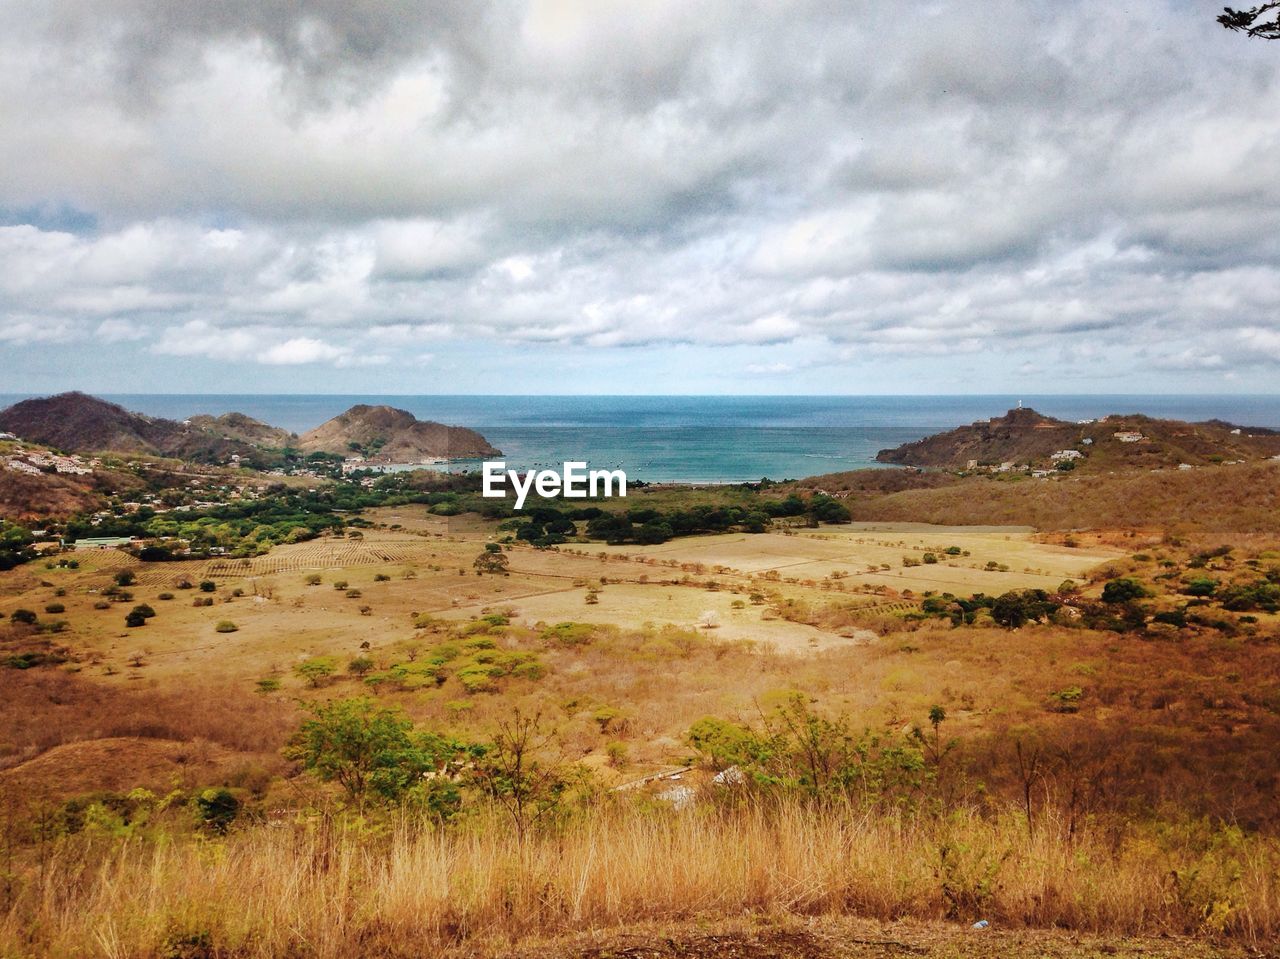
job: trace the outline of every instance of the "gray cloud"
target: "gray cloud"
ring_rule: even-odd
[[[153,0],[1,0],[0,86],[0,308],[0,340],[15,347],[90,338],[150,355],[284,366],[417,363],[446,344],[504,342],[610,349],[672,345],[794,347],[797,356],[743,364],[747,376],[778,376],[824,364],[1002,348],[1014,351],[1026,376],[1056,355],[1062,375],[1102,368],[1203,372],[1280,364],[1280,123],[1265,109],[1280,89],[1280,54],[1224,33],[1208,12],[1171,0],[1130,12],[1100,1],[926,5],[907,19],[895,5],[868,3],[617,2],[601,0],[415,3],[324,0],[182,4]]]

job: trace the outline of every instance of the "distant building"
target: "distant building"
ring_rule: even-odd
[[[1113,434],[1114,438],[1123,443],[1130,443],[1141,442],[1147,438],[1141,433],[1134,431],[1118,431]]]
[[[74,550],[91,549],[109,549],[129,545],[134,541],[134,537],[91,537],[76,540],[73,545]]]
[[[1056,462],[1072,461],[1083,458],[1083,453],[1078,450],[1072,449],[1063,449],[1055,452],[1051,454],[1050,459]]]

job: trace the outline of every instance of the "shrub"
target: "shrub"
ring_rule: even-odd
[[[1046,591],[1035,589],[1024,589],[1006,592],[996,599],[991,609],[991,615],[996,623],[1007,628],[1017,628],[1027,623],[1048,617],[1058,608],[1058,604],[1050,600]]]
[[[294,672],[309,683],[313,688],[317,688],[333,675],[337,666],[331,657],[315,657],[301,663],[294,667]]]
[[[132,628],[146,626],[147,617],[143,615],[136,610],[127,614],[125,621],[126,627]]]
[[[217,623],[214,630],[219,633],[232,633],[238,631],[238,627],[234,622],[227,620],[222,620]]]
[[[237,817],[240,809],[240,801],[226,788],[212,788],[205,790],[196,796],[194,803],[197,818],[201,826],[219,834],[225,833]]]
[[[281,687],[281,682],[278,678],[270,677],[265,677],[256,681],[256,689],[259,693],[266,694],[278,691]]]
[[[45,612],[51,614],[57,614],[65,612],[65,606],[61,603],[49,603],[44,608]]]
[[[131,570],[123,570],[116,573],[114,577],[114,581],[117,586],[126,587],[133,585],[136,581],[136,576]]]
[[[1146,597],[1150,594],[1139,580],[1129,577],[1122,577],[1108,581],[1104,586],[1101,598],[1103,602],[1112,604],[1123,603]]]
[[[204,580],[199,583],[199,589],[201,592],[210,593],[216,591],[217,587],[215,582],[208,580]]]
[[[15,624],[32,625],[36,623],[38,618],[36,613],[30,610],[20,608],[13,611],[10,615],[10,621]]]
[[[163,592],[158,595],[158,599],[162,601],[169,601],[174,599],[174,594],[170,592]]]

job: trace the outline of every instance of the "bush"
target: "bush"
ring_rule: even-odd
[[[329,657],[314,657],[294,667],[294,672],[309,683],[314,688],[319,688],[335,671],[336,665],[333,659]]]
[[[36,613],[30,610],[20,608],[10,613],[10,621],[15,624],[32,625],[36,623],[38,618]]]
[[[114,577],[114,581],[117,586],[126,587],[133,585],[136,581],[136,576],[131,570],[123,570],[116,573]]]
[[[61,603],[49,603],[44,608],[45,612],[51,614],[59,614],[65,612],[65,606]]]
[[[218,622],[214,630],[219,633],[232,633],[238,631],[238,627],[234,622],[227,620],[223,620]]]
[[[1010,629],[1017,628],[1027,623],[1044,619],[1056,611],[1059,605],[1051,600],[1045,591],[1036,589],[1025,589],[1006,592],[996,599],[991,609],[991,615],[996,623]]]
[[[174,594],[170,592],[163,592],[158,595],[158,599],[162,601],[169,601],[174,599]]]
[[[224,834],[235,820],[240,810],[240,801],[226,788],[211,788],[203,791],[193,801],[199,824],[215,833]]]
[[[215,582],[208,580],[204,580],[199,583],[199,591],[207,593],[216,592],[217,586]]]
[[[147,621],[147,617],[143,615],[136,610],[127,614],[125,621],[126,627],[133,628],[145,626]]]
[[[1149,596],[1148,592],[1141,582],[1131,577],[1122,577],[1111,580],[1105,584],[1101,597],[1103,602],[1113,604],[1124,603]]]

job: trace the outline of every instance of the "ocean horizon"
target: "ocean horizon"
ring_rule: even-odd
[[[1198,421],[1220,419],[1244,426],[1280,428],[1280,394],[1174,394],[859,396],[654,396],[243,394],[101,394],[106,399],[147,415],[180,420],[201,413],[239,412],[300,434],[357,404],[385,404],[407,410],[418,417],[476,429],[501,451],[510,469],[558,466],[566,460],[584,460],[593,468],[624,469],[630,479],[657,482],[722,483],[791,478],[877,466],[875,453],[937,432],[1000,415],[1020,404],[1066,420],[1094,419],[1109,414],[1141,413],[1157,417]],[[0,406],[7,406],[33,394],[0,394]],[[468,468],[472,461],[461,461],[456,468]]]

